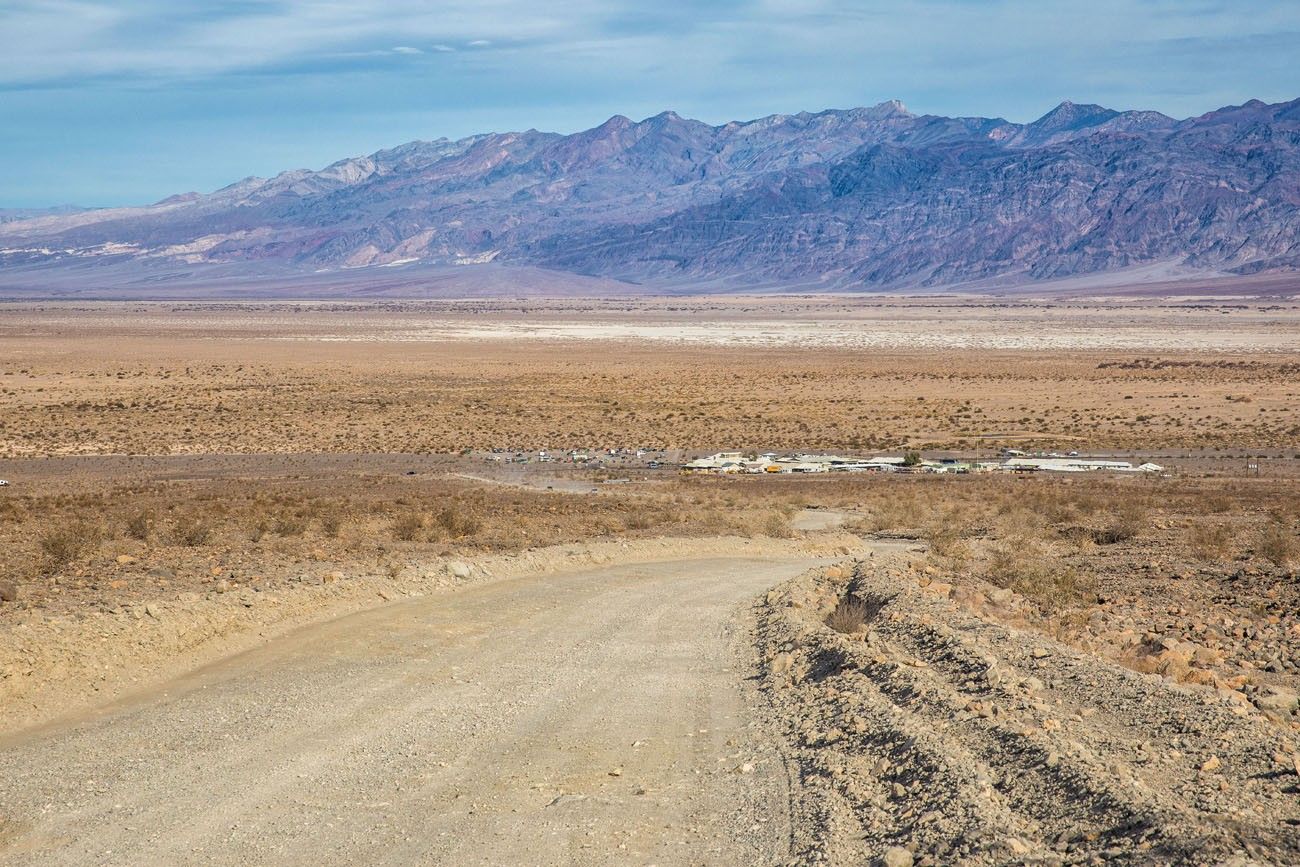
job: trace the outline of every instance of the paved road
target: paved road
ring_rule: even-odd
[[[743,671],[737,670],[740,616],[751,598],[810,562],[719,559],[630,566],[487,584],[450,595],[407,601],[311,628],[172,684],[166,691],[103,716],[0,745],[0,863],[77,865],[280,864],[761,864],[780,861],[789,841],[784,765],[744,717]]]

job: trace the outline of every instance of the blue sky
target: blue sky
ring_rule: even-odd
[[[1019,121],[1032,120],[1065,98],[1123,108],[1153,108],[1181,117],[1254,98],[1280,102],[1300,96],[1300,3],[1295,0],[1088,0],[869,0],[605,0],[448,0],[442,3],[407,0],[213,0],[0,0],[0,207],[144,203],[187,190],[208,191],[242,177],[313,166],[413,140],[530,127],[566,132],[593,126],[616,112],[640,119],[667,108],[711,122],[901,99],[919,113],[996,115]]]

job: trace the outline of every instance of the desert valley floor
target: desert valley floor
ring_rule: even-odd
[[[1297,864],[1300,855],[1300,303],[1293,297],[1145,297],[1117,291],[1104,298],[810,296],[368,302],[13,302],[0,305],[0,569],[0,864],[428,863],[433,864]],[[725,450],[993,458],[1004,448],[1156,462],[1162,473],[908,473],[685,477],[675,467],[696,455]]]

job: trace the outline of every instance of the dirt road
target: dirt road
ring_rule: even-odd
[[[713,559],[618,567],[481,585],[454,594],[407,601],[314,627],[199,672],[159,694],[84,721],[0,745],[0,860],[7,864],[554,864],[655,863],[761,864],[781,861],[789,847],[785,766],[743,716],[743,674],[736,669],[739,613],[761,591],[808,568],[809,560]]]

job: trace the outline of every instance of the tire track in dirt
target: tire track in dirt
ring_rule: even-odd
[[[1300,762],[1294,737],[1230,700],[1205,689],[1175,686],[1155,675],[1141,675],[1039,636],[988,620],[923,589],[911,577],[907,553],[881,553],[854,566],[815,570],[769,593],[758,611],[758,642],[772,723],[786,742],[793,773],[794,851],[801,860],[859,864],[899,846],[892,857],[918,864],[1107,863],[1154,864],[1300,864]],[[825,618],[844,597],[863,601],[873,615],[861,630],[845,635],[826,627]]]

